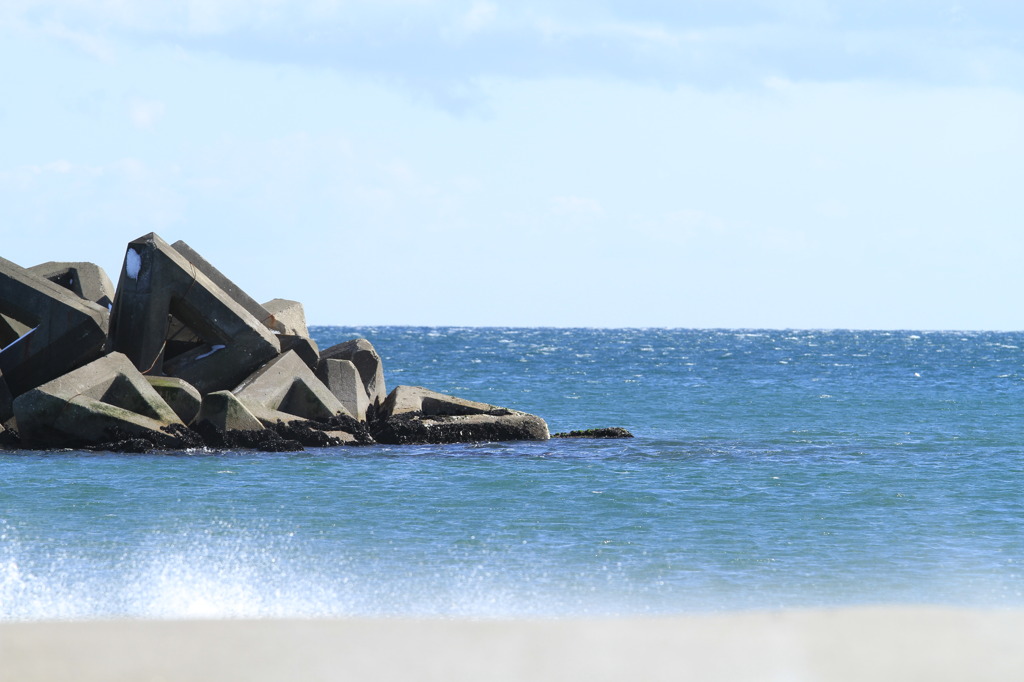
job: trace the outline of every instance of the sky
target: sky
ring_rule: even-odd
[[[117,282],[128,241],[150,232],[189,244],[257,300],[301,300],[310,324],[607,327],[941,329],[1024,329],[1024,310],[1014,301],[1024,287],[1024,190],[1024,4],[1014,0],[943,2],[939,0],[561,0],[506,2],[490,0],[169,0],[155,4],[116,0],[4,0],[0,16],[0,255],[26,267],[49,260],[96,262]]]

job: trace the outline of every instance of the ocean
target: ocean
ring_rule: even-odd
[[[622,425],[635,439],[309,449],[301,453],[209,452],[133,455],[68,451],[0,453],[0,620],[400,616],[489,618],[675,614],[692,612],[881,604],[931,604],[991,607],[1024,607],[1024,332],[348,327],[311,328],[321,348],[358,336],[370,339],[383,357],[387,385],[409,384],[539,414],[553,431]]]

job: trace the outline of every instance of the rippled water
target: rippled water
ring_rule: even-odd
[[[902,602],[1024,606],[1024,447],[1023,333],[365,328],[314,328],[321,348],[358,335],[372,339],[384,358],[388,385],[411,384],[541,414],[554,430],[623,425],[638,435],[633,440],[346,448],[279,454],[241,452],[135,456],[73,452],[0,454],[0,618],[415,615],[500,616],[671,613],[693,610]]]

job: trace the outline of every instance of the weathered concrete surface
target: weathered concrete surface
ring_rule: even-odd
[[[357,368],[350,360],[328,359],[320,363],[316,374],[320,380],[357,420],[363,422],[367,421],[367,411],[369,407],[369,400]]]
[[[111,346],[113,350],[125,353],[139,369],[148,374],[179,376],[202,393],[231,388],[280,352],[278,340],[259,320],[237,303],[203,273],[153,232],[129,243],[111,317]],[[167,336],[169,315],[173,315],[204,340],[204,345],[165,360],[165,341]]]
[[[262,304],[262,306],[271,316],[264,321],[269,328],[282,334],[305,337],[309,337],[303,306],[300,302],[277,298]]]
[[[174,411],[184,424],[191,424],[199,412],[202,402],[202,395],[192,386],[178,377],[161,377],[147,376],[146,378],[161,397]]]
[[[387,396],[382,361],[371,343],[365,339],[354,339],[331,347],[321,352],[321,362],[331,359],[349,360],[355,365],[359,372],[368,398],[371,412],[375,411],[383,403]]]
[[[73,292],[82,298],[108,309],[112,306],[115,290],[114,286],[104,270],[96,264],[87,262],[55,262],[51,261],[28,268],[29,271]]]
[[[29,390],[99,357],[106,341],[109,311],[7,260],[0,258],[0,314],[16,320],[30,330],[18,339],[10,342],[0,351],[0,369],[13,396],[17,396]]]
[[[31,331],[32,327],[22,323],[12,318],[0,314],[0,351],[7,346]]]
[[[294,351],[312,371],[316,371],[320,361],[319,349],[316,343],[312,339],[302,336],[283,334],[277,335],[282,354],[290,351]]]
[[[31,447],[69,447],[103,443],[137,436],[162,447],[176,447],[183,444],[170,427],[184,428],[184,424],[124,354],[112,353],[23,394],[14,399],[13,409],[23,443]]]
[[[550,437],[546,421],[535,415],[449,396],[418,387],[398,386],[385,402],[374,425],[373,436],[380,443],[392,444],[530,440],[546,440]]]
[[[255,415],[265,421],[260,412],[268,411],[279,412],[303,419],[326,420],[338,415],[352,416],[344,406],[312,372],[294,351],[289,351],[270,361],[238,385],[233,392]]]
[[[489,404],[467,400],[433,391],[422,387],[410,386],[397,386],[388,397],[381,408],[380,417],[387,418],[409,413],[417,413],[426,416],[454,416],[458,415],[507,414],[512,412],[505,408]]]
[[[258,302],[253,299],[242,289],[182,240],[173,243],[171,247],[193,266],[202,273],[232,300],[243,308],[263,324],[270,315]]]
[[[210,393],[203,397],[200,410],[195,420],[197,428],[205,424],[212,425],[218,432],[245,431],[256,431],[264,428],[260,422],[232,392],[224,390]]]

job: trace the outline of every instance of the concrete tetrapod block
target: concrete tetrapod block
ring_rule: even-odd
[[[508,413],[508,409],[484,403],[467,400],[429,390],[425,388],[412,386],[397,386],[385,401],[381,409],[380,416],[386,418],[409,413],[417,413],[427,416],[446,416],[492,414],[497,412]]]
[[[148,374],[178,376],[203,393],[232,388],[264,363],[279,354],[280,348],[275,336],[263,324],[156,234],[151,233],[129,243],[111,316],[111,348],[125,353],[139,369]],[[164,356],[169,316],[176,317],[205,341],[202,346],[165,360]]]
[[[359,371],[370,405],[374,410],[380,406],[387,396],[382,361],[371,343],[365,339],[354,339],[331,347],[320,353],[321,363],[329,359],[339,359],[351,361]]]
[[[182,443],[168,431],[168,427],[184,428],[184,424],[124,354],[112,353],[23,394],[14,400],[14,412],[21,438],[28,446],[69,447],[102,443],[129,437],[140,437],[160,446],[176,447]]]
[[[185,258],[190,264],[205,275],[236,303],[242,307],[260,321],[264,322],[271,315],[243,290],[185,242],[180,240],[171,244],[172,248]],[[202,340],[183,323],[176,319],[171,319],[168,331],[168,358],[178,353],[171,351],[176,346],[179,350],[195,343],[201,344]]]
[[[112,305],[115,292],[114,286],[104,270],[96,264],[87,262],[55,262],[51,261],[28,268],[29,271],[73,292],[83,299],[93,302],[108,310]]]
[[[320,364],[317,373],[319,379],[356,419],[362,422],[366,421],[369,401],[358,370],[350,360],[328,359]]]
[[[82,299],[70,291],[0,257],[0,314],[17,321],[30,329],[0,350],[0,369],[12,394],[16,396],[99,357],[107,340],[108,310]],[[7,418],[0,414],[0,420]]]
[[[339,415],[352,417],[344,406],[312,372],[294,351],[289,351],[269,362],[236,387],[233,392],[257,417],[269,410],[308,420],[326,420]]]
[[[547,440],[550,436],[546,422],[540,417],[523,412],[458,398],[419,387],[399,386],[387,398],[374,425],[373,435],[377,442],[391,444],[529,440]]]
[[[236,431],[256,431],[264,428],[260,421],[256,418],[234,394],[225,390],[210,393],[203,397],[201,407],[195,421],[196,425],[211,424],[217,431],[225,433]]]
[[[202,402],[202,395],[192,386],[178,377],[161,377],[147,376],[146,378],[161,397],[174,411],[184,424],[191,424],[199,412]]]
[[[308,329],[305,318],[303,306],[300,302],[277,298],[262,304],[262,306],[271,316],[264,322],[269,328],[282,334],[298,336],[309,337]]]
[[[263,324],[270,317],[270,313],[242,289],[193,249],[184,241],[179,240],[173,243],[171,247],[226,294],[230,298]]]
[[[22,323],[12,318],[0,314],[0,349],[4,348],[28,333],[33,328],[28,325]]]
[[[279,334],[277,338],[281,347],[282,354],[288,351],[294,351],[305,363],[311,370],[315,372],[319,364],[320,357],[319,353],[319,349],[315,341],[307,337],[284,334]]]

